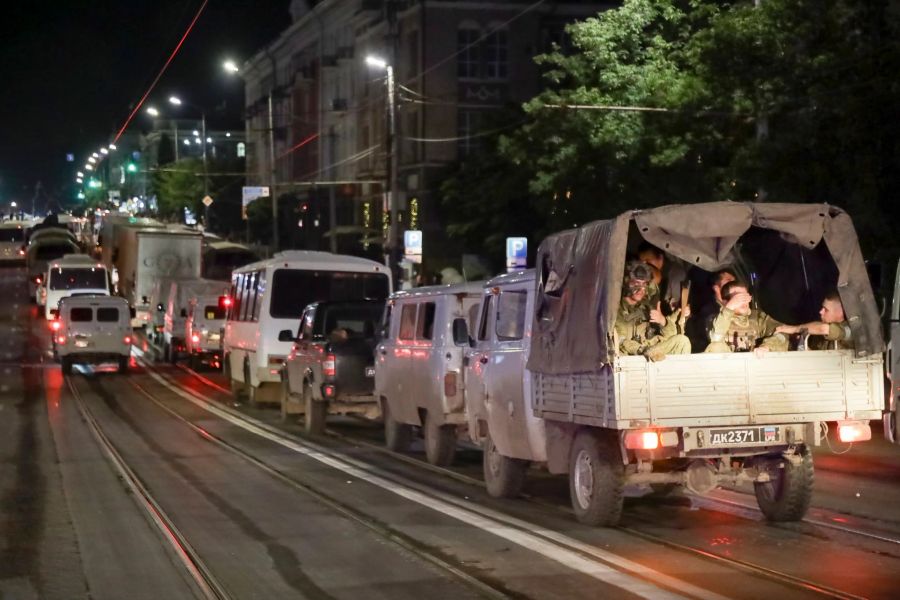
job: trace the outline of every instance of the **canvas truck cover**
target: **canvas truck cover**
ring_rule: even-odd
[[[597,371],[614,358],[613,328],[620,299],[630,224],[633,220],[644,239],[686,263],[712,272],[732,263],[735,244],[752,227],[775,231],[783,240],[811,250],[822,242],[837,268],[837,286],[855,342],[857,357],[883,352],[884,348],[879,314],[851,218],[842,210],[825,204],[793,204],[716,202],[686,205],[670,205],[652,209],[630,211],[610,220],[593,222],[581,227],[551,235],[542,242],[537,253],[536,298],[531,349],[527,366],[529,370],[549,374],[586,373]]]

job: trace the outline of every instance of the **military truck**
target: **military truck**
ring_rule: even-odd
[[[487,368],[483,374],[488,403],[504,408],[493,415],[521,421],[524,409],[539,420],[539,434],[505,443],[509,461],[541,456],[552,473],[568,473],[571,500],[577,520],[594,525],[614,526],[621,516],[624,485],[645,484],[662,491],[681,485],[700,495],[725,482],[752,481],[760,509],[770,521],[801,520],[809,505],[813,484],[813,458],[809,448],[822,444],[830,424],[836,424],[840,441],[857,443],[871,438],[870,422],[882,419],[885,411],[884,343],[878,311],[851,219],[843,210],[829,205],[721,202],[637,210],[550,236],[539,246],[529,315],[531,336],[526,336],[529,389],[518,401],[505,395],[504,386],[491,386],[490,377],[512,375]],[[620,353],[614,326],[622,292],[626,260],[645,239],[682,263],[695,276],[707,276],[728,265],[746,276],[760,308],[785,324],[816,321],[818,308],[829,289],[837,288],[853,338],[854,349],[709,354],[696,347],[693,354],[673,355],[657,361]],[[503,439],[491,429],[505,426],[490,421],[470,426],[470,432]],[[481,347],[481,360],[490,367],[491,347]],[[485,295],[502,294],[502,286],[494,285]],[[497,303],[482,302],[483,310],[496,310]],[[496,485],[498,492],[509,492],[510,486]],[[503,455],[491,459],[502,466]]]

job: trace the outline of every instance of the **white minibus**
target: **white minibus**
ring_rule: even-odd
[[[43,306],[46,319],[51,320],[58,312],[59,301],[63,298],[68,296],[89,294],[96,295],[110,295],[110,284],[107,269],[100,263],[87,255],[70,254],[51,262],[39,292],[43,297],[38,300],[38,304]]]
[[[280,401],[282,367],[291,351],[301,314],[309,303],[325,301],[354,301],[372,299],[385,300],[392,291],[389,270],[383,264],[367,259],[324,252],[292,250],[276,254],[273,258],[249,264],[233,271],[229,298],[230,306],[225,328],[224,347],[224,369],[235,395],[247,395],[251,403]]]

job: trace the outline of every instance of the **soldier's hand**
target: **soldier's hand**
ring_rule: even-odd
[[[644,356],[649,360],[653,362],[663,361],[666,357],[665,353],[661,348],[655,347],[644,352]]]
[[[682,309],[682,316],[685,320],[686,319],[690,318],[691,314],[690,304],[685,304],[685,305]]]
[[[657,302],[656,308],[650,310],[650,322],[657,324],[661,326],[666,326],[666,318],[661,310],[661,303]]]
[[[762,346],[754,349],[754,355],[758,358],[763,358],[767,354],[769,350],[767,347]]]
[[[745,305],[749,305],[752,298],[750,294],[745,292],[741,292],[734,295],[730,298],[725,306],[732,311]]]
[[[781,325],[775,328],[775,333],[795,334],[800,331],[800,327],[795,325]]]

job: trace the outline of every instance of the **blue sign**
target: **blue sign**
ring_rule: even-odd
[[[507,268],[522,268],[527,266],[527,237],[508,237],[506,241],[506,248]]]
[[[404,253],[407,255],[421,255],[423,247],[423,232],[416,230],[406,230],[404,233]]]
[[[70,153],[67,153],[66,156],[66,161],[69,162],[74,162],[74,154]]]

